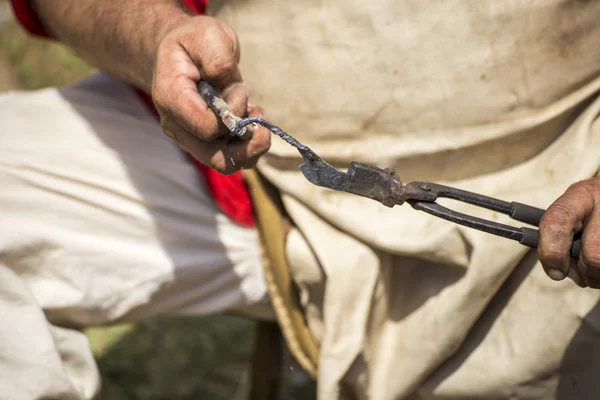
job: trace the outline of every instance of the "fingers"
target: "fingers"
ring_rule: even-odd
[[[254,157],[262,155],[266,153],[269,149],[271,145],[271,139],[272,135],[271,131],[262,126],[257,125],[252,138],[248,144],[248,152],[249,156]],[[249,109],[248,113],[249,117],[255,117],[266,118],[265,114],[262,108],[255,105],[249,101]]]
[[[161,118],[161,126],[166,134],[174,140],[186,151],[200,162],[226,174],[235,172],[242,168],[252,168],[256,163],[257,159],[270,148],[270,131],[261,127],[256,129],[248,141],[233,140],[227,128],[205,103],[197,90],[197,83],[201,78],[213,85],[222,95],[235,115],[243,118],[249,114],[253,116],[262,116],[262,110],[255,106],[248,110],[248,91],[243,84],[238,64],[240,57],[239,43],[234,31],[229,25],[210,17],[195,17],[182,26],[176,28],[162,38],[157,56],[152,89],[152,96]]]
[[[179,144],[180,147],[191,155],[200,162],[226,175],[234,173],[242,169],[246,169],[254,167],[260,156],[267,152],[270,147],[271,139],[271,132],[262,126],[255,129],[251,138],[247,141],[232,141],[226,136],[210,142],[203,141],[184,129],[172,119],[163,119],[162,126],[163,131],[170,137]],[[263,116],[262,109],[257,107],[251,110],[250,116]]]
[[[161,60],[156,66],[152,94],[153,100],[162,119],[166,118],[175,121],[184,129],[205,140],[210,140],[219,135],[219,121],[217,116],[210,110],[197,91],[196,82],[201,78],[198,69],[182,47],[177,45],[175,48],[167,47],[163,53],[158,52]]]
[[[201,163],[210,167],[224,174],[231,174],[239,170],[243,165],[241,161],[236,162],[235,158],[231,156],[227,150],[228,142],[224,138],[209,142],[203,141],[194,135],[188,132],[175,123],[171,122],[166,122],[162,124],[164,132],[171,138],[185,151]]]
[[[207,17],[196,17],[184,26],[165,36],[160,45],[158,50],[152,87],[152,96],[161,118],[170,118],[178,124],[186,131],[205,141],[212,141],[229,131],[209,108],[198,93],[196,85],[201,78],[210,82],[220,91],[225,90],[227,93],[226,100],[236,115],[246,116],[247,92],[245,87],[241,84],[242,80],[238,66],[239,54],[239,45],[234,31],[227,25],[213,18]]]
[[[600,214],[597,209],[598,207],[594,206],[594,209],[585,224],[582,236],[582,243],[583,243],[581,255],[577,263],[577,267],[586,278],[585,286],[588,286],[596,288],[600,287]]]
[[[586,219],[592,212],[594,208],[594,199],[585,183],[580,183],[572,186],[558,199],[551,205],[545,213],[540,224],[540,238],[538,248],[539,258],[548,276],[555,280],[562,280],[568,275],[571,264],[570,251],[575,233],[579,232],[583,229]]]
[[[261,106],[260,107],[250,99],[249,99],[247,104],[248,112],[249,116],[254,116],[262,118],[266,118],[264,111]]]
[[[248,108],[248,91],[245,85],[240,83],[236,83],[228,87],[222,94],[223,98],[236,116],[243,117],[247,116]]]
[[[179,124],[175,120],[168,118],[163,118],[161,121],[161,126],[164,133],[172,139],[185,151],[191,155],[200,162],[211,167],[211,159],[213,151],[209,148],[211,144],[200,139],[193,134],[187,131]]]
[[[222,91],[233,84],[242,82],[242,76],[238,66],[239,56],[239,45],[234,31],[227,25],[220,21],[213,20],[216,25],[211,29],[206,29],[200,32],[197,30],[189,30],[179,41],[189,55],[199,68],[201,76],[214,86],[218,91]]]
[[[227,174],[233,173],[241,169],[249,169],[254,167],[261,156],[269,150],[271,143],[271,131],[259,125],[254,131],[249,141],[238,141],[226,143],[225,147],[215,148],[211,161],[215,168],[221,172]],[[255,107],[250,111],[249,116],[265,117],[261,108]]]
[[[234,53],[237,63],[239,63],[241,59],[241,49],[240,49],[238,37],[234,29],[228,24],[222,21],[218,20],[219,23],[221,27],[224,31],[229,37],[230,41],[231,41]]]

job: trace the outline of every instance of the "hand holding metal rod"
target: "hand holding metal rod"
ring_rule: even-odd
[[[439,198],[449,198],[507,215],[513,219],[534,226],[538,227],[545,210],[515,202],[509,202],[451,187],[428,182],[411,182],[404,185],[396,176],[395,171],[357,162],[351,163],[347,172],[340,171],[323,160],[313,151],[276,126],[258,117],[240,119],[235,116],[227,122],[237,121],[233,128],[229,127],[232,135],[241,136],[249,124],[260,124],[293,146],[297,148],[305,162],[299,168],[308,181],[315,185],[339,191],[343,191],[372,199],[390,207],[407,203],[416,209],[455,223],[516,241],[529,248],[537,248],[539,240],[539,230],[527,227],[515,227],[461,213],[447,208],[435,202]],[[216,93],[209,85],[199,85],[201,93],[209,105],[213,103],[217,114],[229,119],[227,110],[221,106],[219,101],[210,100],[217,98]],[[579,258],[581,251],[581,240],[576,238],[571,249],[571,258]]]
[[[347,172],[340,171],[323,160],[313,151],[277,127],[259,118],[248,118],[240,121],[236,130],[253,123],[260,124],[279,136],[293,146],[297,148],[305,161],[300,167],[304,176],[313,184],[335,190],[342,191],[373,199],[389,207],[402,204],[406,202],[416,209],[455,223],[516,241],[530,248],[537,248],[539,240],[539,230],[527,227],[515,227],[461,213],[447,208],[435,202],[439,198],[449,198],[504,214],[515,220],[538,227],[545,210],[515,202],[509,202],[451,187],[428,182],[411,182],[403,185],[392,169],[382,169],[378,167],[357,162],[352,162]],[[571,257],[578,258],[581,251],[581,240],[576,237],[571,250]]]
[[[211,85],[202,80],[198,82],[197,87],[198,91],[208,106],[221,120],[230,132],[233,132],[238,124],[242,119],[234,114],[234,113],[224,100]],[[242,138],[245,138],[247,133],[246,127],[235,132],[235,136]]]

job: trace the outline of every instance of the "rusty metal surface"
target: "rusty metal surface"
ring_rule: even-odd
[[[224,100],[211,85],[202,80],[198,82],[197,87],[198,91],[203,99],[207,104],[211,111],[217,115],[228,129],[232,132],[234,131],[236,127],[242,119],[234,114],[234,113]],[[245,128],[236,131],[235,135],[241,138],[247,138],[247,131]]]
[[[404,185],[392,169],[379,167],[352,161],[347,172],[341,171],[326,162],[307,146],[298,141],[278,127],[258,117],[242,119],[231,133],[235,134],[249,124],[258,124],[265,127],[291,145],[297,148],[305,161],[299,168],[308,181],[315,185],[338,191],[346,192],[375,200],[388,207],[408,203],[415,209],[457,224],[516,241],[527,247],[537,248],[539,237],[538,230],[526,227],[516,227],[476,217],[449,209],[435,202],[440,198],[449,198],[507,215],[518,221],[537,226],[546,210],[518,203],[505,201],[460,189],[429,182],[411,182]],[[581,246],[580,240],[575,240],[571,252],[572,258],[578,258]]]

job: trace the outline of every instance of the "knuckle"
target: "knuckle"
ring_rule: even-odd
[[[173,107],[171,96],[169,90],[166,89],[163,84],[155,81],[151,92],[152,100],[157,109],[163,113],[167,113],[172,116],[174,113],[172,109]]]
[[[581,180],[571,184],[567,189],[567,191],[581,190],[582,188],[586,186],[586,182],[585,180]]]
[[[234,29],[231,25],[226,22],[219,20],[218,21],[221,28],[229,38],[232,42],[232,44],[236,45],[238,41],[238,38],[236,33]]]
[[[212,142],[218,140],[222,135],[217,124],[213,124],[205,122],[198,127],[198,131],[194,135],[200,139],[206,142]]]
[[[227,100],[234,98],[238,99],[244,102],[246,106],[249,104],[248,98],[249,96],[249,90],[247,85],[241,82],[235,82],[223,89],[222,93],[223,97]]]
[[[581,180],[570,185],[566,192],[567,193],[571,193],[577,197],[582,198],[592,196],[593,199],[600,190],[599,180],[594,178],[594,179]]]
[[[247,111],[247,105],[242,99],[235,102],[230,106],[234,114],[239,116],[246,115]]]
[[[215,138],[218,134],[218,124],[214,115],[209,112],[195,112],[195,107],[189,104],[187,104],[182,100],[180,103],[180,107],[175,111],[170,107],[166,107],[164,110],[165,114],[171,118],[171,123],[188,132],[195,137],[204,141],[209,141]]]
[[[553,266],[558,264],[562,262],[565,256],[561,251],[555,248],[551,247],[549,248],[547,246],[538,248],[538,257],[543,266]]]
[[[229,74],[236,69],[237,63],[233,56],[234,55],[228,55],[223,54],[219,55],[215,55],[210,62],[204,69],[205,74],[209,77],[215,79],[221,78]]]
[[[584,246],[582,250],[581,256],[583,263],[590,267],[596,268],[600,268],[600,246]]]
[[[239,170],[239,166],[235,165],[238,164],[231,162],[230,158],[218,156],[215,156],[210,160],[209,165],[211,168],[224,175],[231,175]]]
[[[210,138],[212,132],[210,128],[207,123],[206,118],[199,116],[192,116],[188,118],[187,124],[191,129],[191,134],[198,138],[202,140],[206,140]]]
[[[252,150],[251,157],[256,157],[261,156],[268,152],[268,151],[270,148],[270,144],[266,144],[268,145],[263,145],[255,148]]]
[[[256,116],[264,118],[265,116],[265,112],[263,108],[259,106],[255,106],[251,104],[249,104],[249,108],[251,105],[253,116]]]
[[[562,202],[558,201],[549,207],[542,218],[540,226],[545,229],[556,228],[559,230],[568,222],[573,220],[575,216],[572,209],[566,204]]]
[[[240,169],[229,163],[225,163],[215,166],[214,169],[215,169],[219,172],[224,175],[231,175],[238,171]]]
[[[591,188],[597,189],[600,188],[600,179],[598,178],[592,178],[590,179],[580,180],[572,184],[568,187],[567,191],[571,190],[584,191],[588,190]]]
[[[160,84],[160,83],[155,80],[154,79],[152,86],[151,93],[152,99],[155,105],[158,109],[162,109],[166,108],[166,97],[162,88]]]
[[[262,155],[266,153],[270,148],[270,142],[265,142],[267,143],[261,143],[257,144],[250,149],[250,157],[257,157]]]

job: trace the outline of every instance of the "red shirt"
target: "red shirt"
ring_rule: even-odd
[[[239,172],[235,174],[226,176],[192,159],[203,177],[212,196],[222,212],[239,224],[250,227],[255,225],[254,213],[250,195],[242,174]],[[16,17],[23,27],[32,34],[40,37],[51,38],[33,9],[28,0],[10,0]],[[184,5],[194,14],[203,14],[208,0],[183,0]],[[143,102],[158,116],[150,95],[134,89]]]

